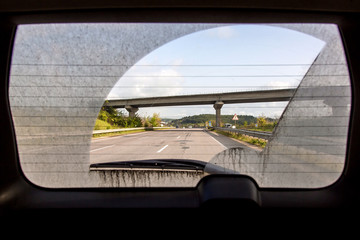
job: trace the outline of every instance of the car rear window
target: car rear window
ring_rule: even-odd
[[[9,82],[9,97],[21,168],[26,178],[36,185],[49,188],[128,187],[195,187],[200,179],[210,174],[244,174],[253,178],[260,187],[307,188],[325,187],[335,182],[343,172],[345,160],[351,105],[351,90],[349,72],[338,26],[331,24],[232,24],[96,23],[84,24],[34,24],[18,26],[15,38]]]

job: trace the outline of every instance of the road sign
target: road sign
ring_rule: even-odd
[[[212,124],[210,120],[209,122],[209,126],[212,127]]]
[[[238,118],[236,114],[235,114],[232,119],[233,120],[235,121],[239,119]]]

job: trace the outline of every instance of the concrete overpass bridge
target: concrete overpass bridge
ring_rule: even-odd
[[[129,117],[134,117],[139,108],[148,107],[174,106],[193,105],[213,105],[216,112],[216,126],[220,128],[220,123],[221,109],[224,104],[249,103],[268,102],[289,101],[294,95],[296,88],[291,88],[289,89],[266,90],[256,91],[230,92],[228,93],[202,94],[188,95],[172,96],[152,97],[128,99],[112,99],[105,102],[104,106],[111,106],[115,108],[125,108],[129,113]]]

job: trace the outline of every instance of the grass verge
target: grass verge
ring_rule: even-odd
[[[102,133],[98,134],[93,134],[92,138],[107,137],[123,135],[134,133],[149,131],[154,131],[151,129],[140,129],[138,130],[133,130],[117,132]]]
[[[166,128],[167,127],[161,128],[153,128],[149,127],[149,128],[133,130],[123,131],[115,132],[103,133],[97,134],[93,134],[92,138],[104,137],[108,137],[115,136],[124,135],[134,133],[149,131],[159,131],[163,130],[174,129],[170,127]]]
[[[267,140],[262,139],[249,136],[244,135],[242,134],[238,134],[233,132],[229,132],[218,130],[212,130],[215,132],[219,134],[221,134],[225,136],[233,138],[241,141],[246,142],[253,145],[258,146],[262,148],[266,148],[265,147],[267,143]]]

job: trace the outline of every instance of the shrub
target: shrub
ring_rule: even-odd
[[[111,129],[112,127],[109,123],[99,119],[96,119],[96,121],[95,125],[94,130],[102,130]]]

